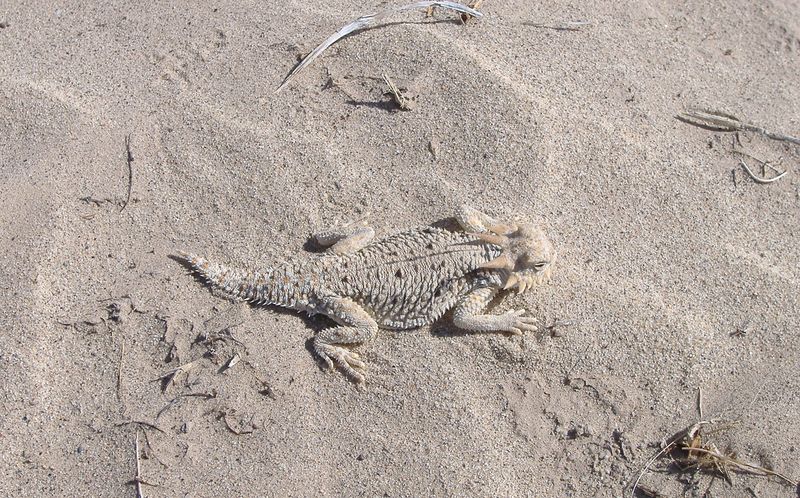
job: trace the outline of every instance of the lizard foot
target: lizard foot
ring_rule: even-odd
[[[365,378],[362,372],[366,365],[360,359],[360,355],[342,347],[328,344],[321,344],[316,347],[316,352],[325,362],[330,370],[334,370],[334,364],[340,368],[347,375],[358,384],[364,383]]]
[[[510,311],[498,316],[497,317],[499,324],[497,330],[508,332],[514,335],[522,335],[524,331],[533,331],[537,330],[538,319],[536,317],[522,316],[525,312],[524,308],[519,310]]]

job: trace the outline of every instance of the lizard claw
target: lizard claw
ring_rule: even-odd
[[[538,319],[536,317],[522,316],[525,312],[524,308],[507,312],[499,317],[501,324],[500,330],[512,333],[514,335],[522,335],[524,331],[533,331],[537,330]]]
[[[360,360],[360,355],[356,353],[339,346],[327,344],[317,349],[317,353],[325,362],[328,368],[334,370],[334,364],[342,370],[354,381],[358,384],[364,383],[365,378],[362,372],[365,368],[366,364]]]

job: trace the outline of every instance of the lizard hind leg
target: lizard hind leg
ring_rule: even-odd
[[[374,237],[374,230],[366,225],[365,216],[359,220],[352,222],[340,227],[335,227],[316,234],[312,237],[320,245],[327,248],[327,250],[336,254],[343,254],[355,252],[365,247],[371,242]]]
[[[360,355],[342,346],[370,341],[377,335],[378,327],[377,322],[362,308],[358,304],[347,298],[331,298],[324,302],[325,308],[322,312],[342,325],[325,329],[318,333],[314,341],[314,350],[332,370],[336,365],[349,377],[358,384],[364,383],[365,378],[363,372],[366,365],[360,359]]]
[[[516,231],[518,227],[513,223],[504,223],[476,209],[466,205],[462,205],[455,217],[462,229],[468,232],[483,233],[490,232],[499,235],[508,235]]]

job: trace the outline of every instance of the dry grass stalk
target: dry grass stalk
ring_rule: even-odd
[[[771,139],[781,141],[785,141],[796,145],[800,145],[800,138],[770,131],[762,127],[749,123],[740,120],[735,116],[717,111],[705,109],[691,109],[677,115],[677,119],[693,125],[717,131],[731,132],[740,131],[749,131],[761,134]]]
[[[530,22],[523,22],[523,25],[532,27],[555,30],[556,31],[580,31],[582,27],[591,25],[591,21],[566,21],[555,24],[549,24]]]
[[[125,421],[119,422],[114,425],[118,427],[128,425],[135,425],[156,430],[163,434],[167,434],[164,430],[154,424],[145,421],[137,420],[127,420]]]
[[[132,167],[133,157],[131,151],[131,147],[130,142],[131,136],[129,133],[125,138],[124,145],[125,143],[126,161],[128,173],[128,180],[127,193],[126,198],[120,209],[120,212],[124,210],[127,206],[130,200],[132,188],[132,174],[133,176]]]
[[[136,490],[136,498],[144,498],[141,486],[143,481],[141,475],[140,451],[139,438],[139,432],[137,429],[135,437],[135,451],[136,473],[134,479],[135,486]]]
[[[279,91],[294,79],[299,72],[309,65],[325,50],[342,38],[356,31],[369,28],[392,14],[415,9],[426,9],[432,7],[440,7],[478,18],[482,16],[480,12],[464,5],[450,1],[421,1],[410,4],[403,5],[359,17],[330,36],[305,57],[287,76],[275,92]]]

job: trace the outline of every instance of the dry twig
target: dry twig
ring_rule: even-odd
[[[131,425],[133,424],[153,429],[158,431],[165,435],[166,433],[164,430],[154,424],[145,421],[135,420],[129,420],[127,421],[119,422],[114,425],[118,427],[125,425]]]
[[[550,24],[538,23],[527,21],[529,22],[523,22],[523,25],[532,27],[555,30],[556,31],[580,31],[581,28],[589,25],[592,23],[589,21],[567,21],[556,24]]]
[[[131,149],[130,142],[131,135],[129,134],[125,137],[126,159],[127,166],[128,172],[128,183],[126,200],[121,207],[120,212],[124,210],[127,206],[130,200],[132,188],[132,163],[134,159],[132,155]]]
[[[741,131],[748,131],[755,132],[777,141],[785,141],[796,145],[800,145],[800,138],[795,137],[771,131],[753,124],[741,121],[735,116],[717,111],[705,109],[691,109],[678,114],[677,119],[693,125],[716,131],[730,132]]]
[[[699,416],[702,421],[703,418],[703,402],[702,387],[698,387],[697,394],[697,409]]]
[[[462,4],[450,1],[422,1],[403,5],[375,13],[362,16],[346,25],[330,36],[305,57],[287,76],[275,92],[279,91],[294,79],[298,73],[306,67],[325,50],[342,38],[356,31],[367,29],[393,14],[405,11],[433,7],[440,7],[479,18],[483,15],[479,12]]]
[[[134,479],[135,484],[136,488],[136,498],[143,498],[142,488],[141,487],[142,483],[141,472],[140,453],[139,438],[139,432],[137,429],[135,437],[135,450],[136,472]]]
[[[204,400],[214,399],[218,396],[216,390],[213,390],[209,393],[204,392],[196,393],[190,393],[180,394],[171,400],[156,414],[155,421],[157,422],[160,417],[168,410],[177,404],[182,399],[191,397],[200,398]]]
[[[744,160],[740,158],[740,162],[747,173],[756,183],[771,183],[780,179],[789,171],[787,170],[782,171],[772,165],[773,161],[768,161],[762,160],[742,150],[736,149],[734,144],[732,152],[741,156],[746,157],[761,164],[761,177],[756,176],[744,161]],[[766,178],[766,169],[768,168],[775,172],[777,175],[771,178]],[[782,162],[783,158],[781,156],[777,162],[779,164]]]
[[[117,393],[117,398],[121,400],[121,390],[122,378],[123,362],[125,351],[125,340],[123,335],[121,346],[119,362],[118,366],[117,379],[116,389]]]
[[[134,447],[135,451],[136,473],[134,477],[128,484],[134,484],[135,486],[137,498],[144,498],[144,495],[142,491],[142,485],[157,486],[157,485],[146,481],[142,478],[141,471],[141,450],[139,442],[139,430],[137,429],[135,436],[135,443]],[[147,439],[147,434],[145,431],[145,439]]]

